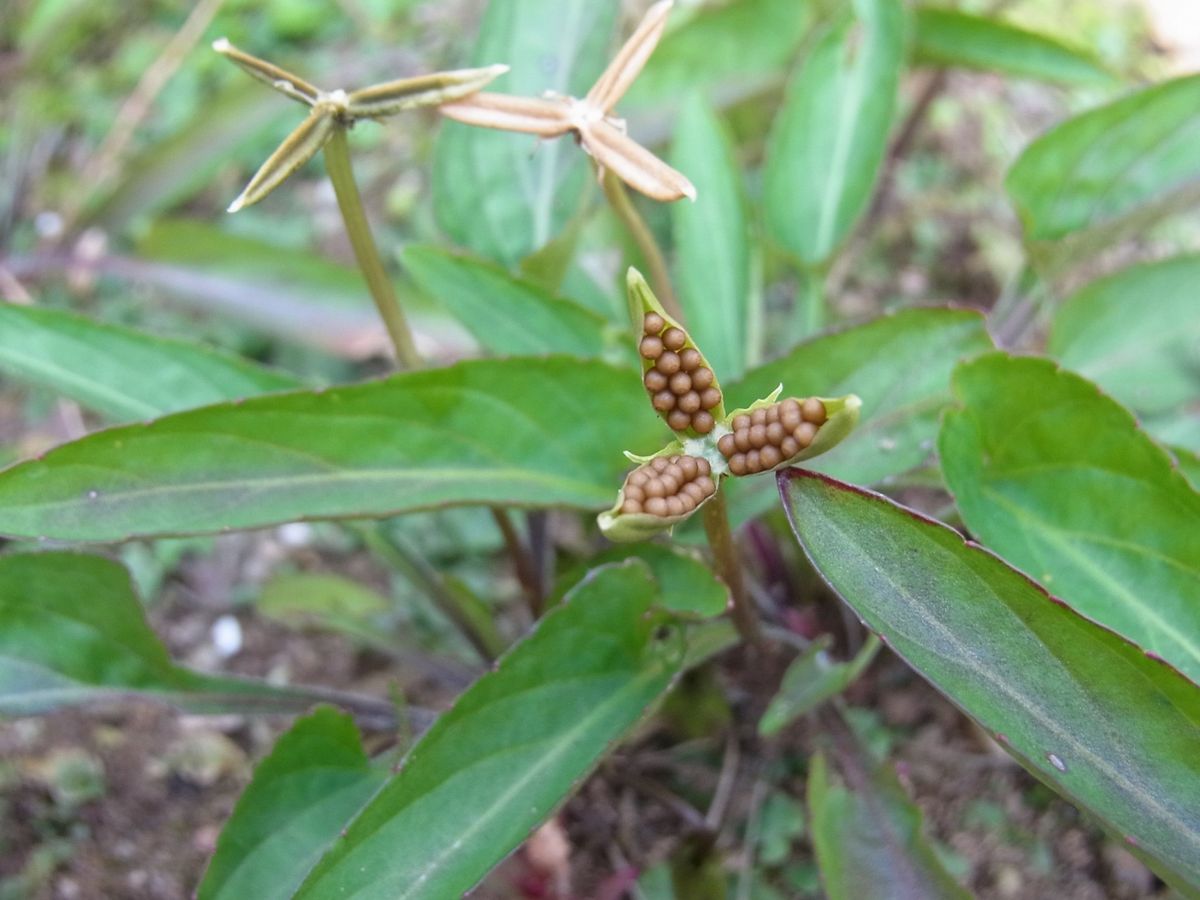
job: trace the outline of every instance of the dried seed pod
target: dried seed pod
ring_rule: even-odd
[[[843,438],[854,425],[861,403],[855,395],[837,399],[809,398],[805,399],[789,398],[776,402],[777,393],[755,404],[748,410],[737,412],[730,417],[730,432],[721,436],[717,443],[717,449],[728,462],[730,472],[735,475],[746,475],[766,471],[810,457],[827,450]]]

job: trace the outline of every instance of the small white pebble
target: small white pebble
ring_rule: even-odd
[[[211,631],[211,636],[214,648],[219,656],[225,660],[237,654],[243,647],[243,633],[239,621],[232,614],[226,614],[219,617],[213,624]]]

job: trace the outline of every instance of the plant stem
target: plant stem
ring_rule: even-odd
[[[491,507],[491,513],[500,531],[509,554],[513,561],[517,578],[525,592],[531,615],[535,621],[543,614],[543,600],[541,582],[537,568],[532,555],[522,541],[507,511],[498,507]]]
[[[717,495],[703,507],[703,520],[708,540],[713,552],[719,575],[728,587],[733,603],[731,613],[735,626],[743,639],[757,646],[763,646],[765,642],[758,615],[747,592],[743,575],[729,525],[727,506],[723,492],[718,491]]]
[[[422,363],[406,318],[384,266],[369,225],[351,167],[345,127],[337,127],[323,150],[328,173],[332,182],[348,236],[369,290],[394,346],[402,369],[418,369]]]
[[[669,272],[664,255],[652,231],[638,212],[621,181],[610,171],[606,171],[603,178],[603,189],[610,206],[631,234],[649,268],[649,279],[654,292],[668,314],[679,322],[685,324],[683,311],[671,285]]]

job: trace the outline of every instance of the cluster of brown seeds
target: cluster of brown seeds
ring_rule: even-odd
[[[716,487],[708,460],[679,454],[666,457],[658,457],[638,467],[627,477],[623,490],[622,514],[643,513],[661,517],[679,516],[692,511],[701,503],[715,493]]]
[[[718,449],[728,461],[731,473],[735,475],[753,474],[769,470],[802,451],[810,445],[827,416],[824,404],[818,398],[809,398],[803,401],[792,398],[735,417],[731,423],[733,432],[723,436],[718,442]]]
[[[644,383],[654,407],[674,431],[684,431],[690,428],[700,434],[708,434],[715,425],[714,411],[723,402],[721,393],[714,383],[714,372],[704,364],[700,352],[693,348],[684,348],[688,338],[682,329],[668,325],[662,316],[654,312],[647,312],[643,324],[644,335],[639,344],[640,355],[653,366],[644,375]]]

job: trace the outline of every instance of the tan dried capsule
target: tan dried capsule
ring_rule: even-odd
[[[807,448],[812,442],[816,435],[817,427],[815,424],[805,421],[795,428],[792,435],[802,450]]]
[[[760,449],[767,444],[767,433],[766,428],[763,424],[755,423],[749,430],[749,439],[751,447],[755,449]],[[762,411],[757,409],[756,413]]]
[[[715,408],[720,405],[722,398],[721,392],[716,387],[710,387],[703,390],[700,395],[701,403],[701,408],[710,410]],[[692,387],[697,387],[694,382]]]
[[[663,353],[664,347],[662,339],[656,336],[650,335],[642,338],[639,344],[639,352],[642,357],[648,360],[652,360],[659,359]]]
[[[702,357],[698,350],[694,348],[687,348],[680,352],[681,365],[684,371],[691,372],[701,367],[702,363]]]
[[[644,317],[643,324],[644,333],[648,335],[660,335],[666,323],[662,316],[655,312],[647,312]]]
[[[679,409],[690,414],[695,413],[701,409],[701,396],[694,391],[689,391],[678,398],[677,404]]]
[[[621,510],[623,514],[637,514],[642,512],[643,508],[642,503],[636,500],[626,498],[622,505]]]
[[[715,426],[715,420],[711,413],[704,411],[696,412],[692,417],[692,428],[699,434],[708,434]]]
[[[822,424],[826,421],[827,417],[825,406],[818,398],[810,397],[803,402],[802,409],[803,417],[806,421],[818,426]]]
[[[669,382],[669,388],[675,394],[681,396],[688,393],[692,390],[692,382],[690,376],[685,372],[680,371],[670,377]]]
[[[655,367],[661,372],[667,375],[673,375],[680,371],[681,365],[678,354],[670,350],[664,350],[657,360]]]
[[[693,385],[699,390],[703,390],[713,385],[715,377],[711,369],[701,366],[692,372]]]
[[[780,445],[787,433],[783,425],[778,420],[776,416],[776,420],[769,423],[766,429],[767,441],[769,444],[777,447]]]
[[[668,387],[669,380],[667,376],[657,370],[652,368],[645,373],[644,380],[645,387],[652,393],[656,393],[665,389]]]
[[[646,513],[661,517],[667,516],[668,512],[667,501],[661,497],[654,497],[647,500],[643,508]]]
[[[671,327],[662,334],[663,343],[666,348],[673,351],[679,351],[684,347],[687,341],[687,337],[685,333],[682,329],[675,327]]]
[[[667,423],[672,430],[677,431],[683,431],[687,429],[692,422],[692,417],[678,408],[670,412],[667,417]]]
[[[743,453],[735,453],[729,460],[729,467],[732,474],[739,476],[747,474],[746,455]]]
[[[761,464],[764,469],[771,469],[780,464],[784,458],[776,446],[768,445],[760,450],[760,460]]]
[[[662,390],[655,394],[652,399],[652,404],[654,408],[660,412],[665,413],[670,412],[676,406],[676,396],[669,390]]]
[[[717,443],[718,449],[726,459],[731,458],[737,450],[735,434],[730,433],[722,436]]]

